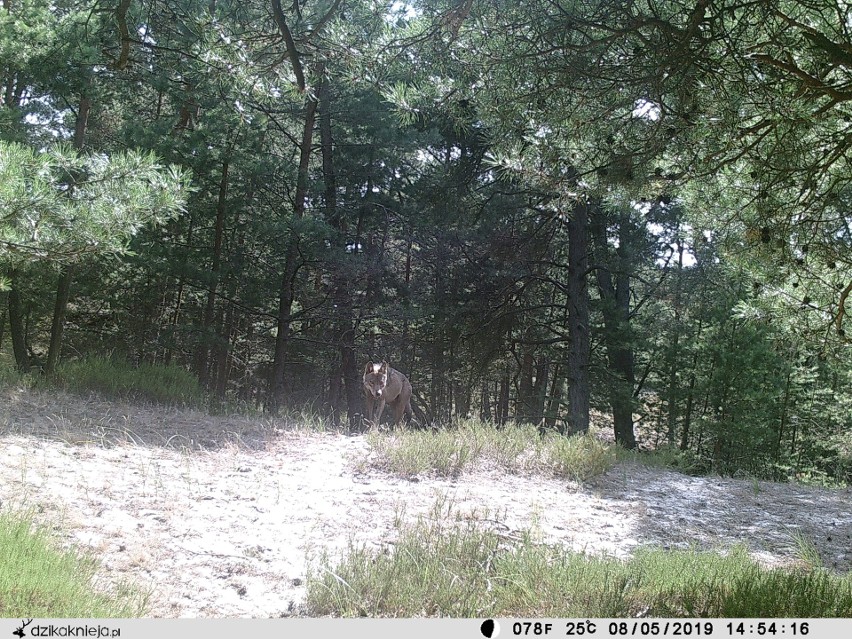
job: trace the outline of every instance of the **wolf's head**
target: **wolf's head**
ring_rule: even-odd
[[[364,387],[366,392],[375,398],[380,398],[387,384],[388,380],[388,366],[387,362],[375,363],[371,361],[367,363],[364,374],[363,381]]]

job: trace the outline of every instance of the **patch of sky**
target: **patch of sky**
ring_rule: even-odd
[[[149,31],[149,27],[146,23],[136,29],[141,41],[146,44],[154,46],[156,43],[155,39],[150,35]]]
[[[674,230],[658,223],[647,221],[646,227],[651,235],[658,240],[661,246],[667,247],[666,254],[657,256],[656,264],[663,268],[667,263],[672,264],[668,257],[677,254],[678,247],[673,235]],[[693,233],[693,228],[687,224],[681,224],[680,229],[680,243],[683,248],[683,267],[693,267],[697,262],[692,245],[688,239]],[[634,203],[634,208],[641,213],[643,217],[647,216],[651,208],[651,203]],[[709,231],[705,231],[704,235],[709,241],[710,237]]]
[[[386,22],[397,22],[401,20],[410,20],[420,15],[421,11],[405,2],[397,0],[392,3],[387,9],[385,16]],[[384,3],[376,2],[372,4],[374,10],[382,10]]]
[[[662,114],[661,107],[656,103],[643,97],[635,101],[632,113],[633,117],[646,120],[653,121],[659,120]]]

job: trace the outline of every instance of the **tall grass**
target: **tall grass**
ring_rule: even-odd
[[[334,564],[326,557],[310,570],[307,583],[307,608],[310,615],[395,617],[424,616],[479,617],[630,617],[638,615],[666,617],[852,617],[852,577],[839,578],[823,570],[762,569],[741,546],[724,555],[696,550],[681,551],[641,550],[629,561],[587,555],[534,543],[529,535],[509,545],[495,532],[481,529],[471,522],[461,526],[424,520],[403,529],[392,553],[352,546],[344,558]]]
[[[140,400],[172,405],[189,406],[203,406],[206,400],[204,392],[195,376],[184,369],[176,366],[144,364],[134,366],[122,360],[99,357],[94,357],[66,363],[60,366],[55,377],[55,383],[67,390],[75,392],[95,392],[109,398],[116,398]]]
[[[56,548],[45,529],[33,525],[31,517],[25,513],[12,513],[7,511],[0,514],[0,617],[24,618],[37,617],[57,618],[128,617],[140,616],[145,612],[146,595],[124,585],[110,594],[99,591],[95,581],[96,563],[92,558],[69,551],[61,551]]]
[[[29,388],[32,384],[32,377],[21,373],[17,370],[14,359],[10,353],[0,351],[0,389],[12,386],[18,386],[23,385]]]
[[[682,451],[676,447],[668,445],[662,445],[651,451],[628,450],[620,447],[617,449],[619,461],[635,461],[647,467],[672,469],[685,474],[694,475],[707,474],[708,469],[703,468],[700,461],[692,451]]]
[[[542,435],[535,426],[511,424],[499,429],[476,420],[464,420],[454,429],[426,431],[400,431],[389,433],[372,432],[367,437],[375,453],[374,465],[391,472],[405,476],[431,472],[443,476],[454,476],[464,471],[488,465],[501,467],[512,472],[530,472],[550,474],[578,481],[603,473],[616,463],[616,453],[614,448],[592,436],[578,436],[566,437],[550,431]]]

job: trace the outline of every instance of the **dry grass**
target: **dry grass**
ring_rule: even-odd
[[[54,390],[31,390],[20,387],[8,387],[0,390],[0,430],[7,433],[60,440],[73,445],[95,445],[106,448],[126,444],[162,447],[178,450],[210,450],[228,446],[253,449],[263,448],[269,440],[286,431],[307,431],[304,420],[290,417],[274,419],[242,415],[212,415],[199,409],[171,407],[118,400],[107,400],[94,395],[83,396]]]

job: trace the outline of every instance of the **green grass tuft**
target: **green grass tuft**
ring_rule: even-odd
[[[809,539],[800,531],[796,531],[791,535],[796,548],[798,557],[804,564],[810,568],[815,569],[824,567],[823,562],[818,550],[813,542]]]
[[[135,366],[123,361],[106,358],[95,357],[66,363],[59,367],[54,382],[64,389],[74,392],[95,392],[105,397],[148,401],[162,404],[184,406],[203,406],[206,400],[206,396],[197,379],[193,374],[180,367],[174,366],[143,364]]]
[[[20,373],[16,367],[14,359],[10,353],[0,351],[0,389],[11,387],[19,387],[30,388],[33,384],[33,376]]]
[[[327,556],[309,571],[307,586],[307,612],[311,615],[390,617],[433,616],[468,617],[632,617],[640,614],[658,617],[852,617],[852,576],[838,577],[820,569],[795,570],[765,569],[752,560],[743,546],[723,555],[695,550],[642,549],[628,561],[582,554],[533,542],[530,534],[508,545],[496,532],[480,529],[470,520],[461,525],[421,520],[402,529],[394,551],[378,551],[352,546],[342,560],[333,565]]]
[[[426,473],[434,473],[441,476],[455,476],[464,471],[483,466],[497,466],[516,473],[531,472],[565,477],[578,482],[610,470],[616,460],[616,453],[613,447],[592,436],[575,436],[567,437],[551,432],[541,435],[536,427],[527,424],[519,425],[510,424],[500,429],[476,420],[464,420],[454,429],[431,431],[400,431],[389,433],[372,432],[367,437],[376,454],[375,464],[387,471],[405,476]]]
[[[136,617],[144,615],[146,597],[132,588],[122,587],[119,592],[108,594],[96,591],[94,576],[98,565],[93,559],[70,551],[57,550],[45,529],[33,525],[31,517],[24,513],[3,512],[0,518],[0,617],[13,618],[84,618],[107,617]]]
[[[685,474],[696,475],[706,474],[695,456],[691,451],[682,451],[673,446],[663,445],[651,451],[628,450],[619,447],[618,452],[619,460],[633,460],[647,467],[672,469]]]

